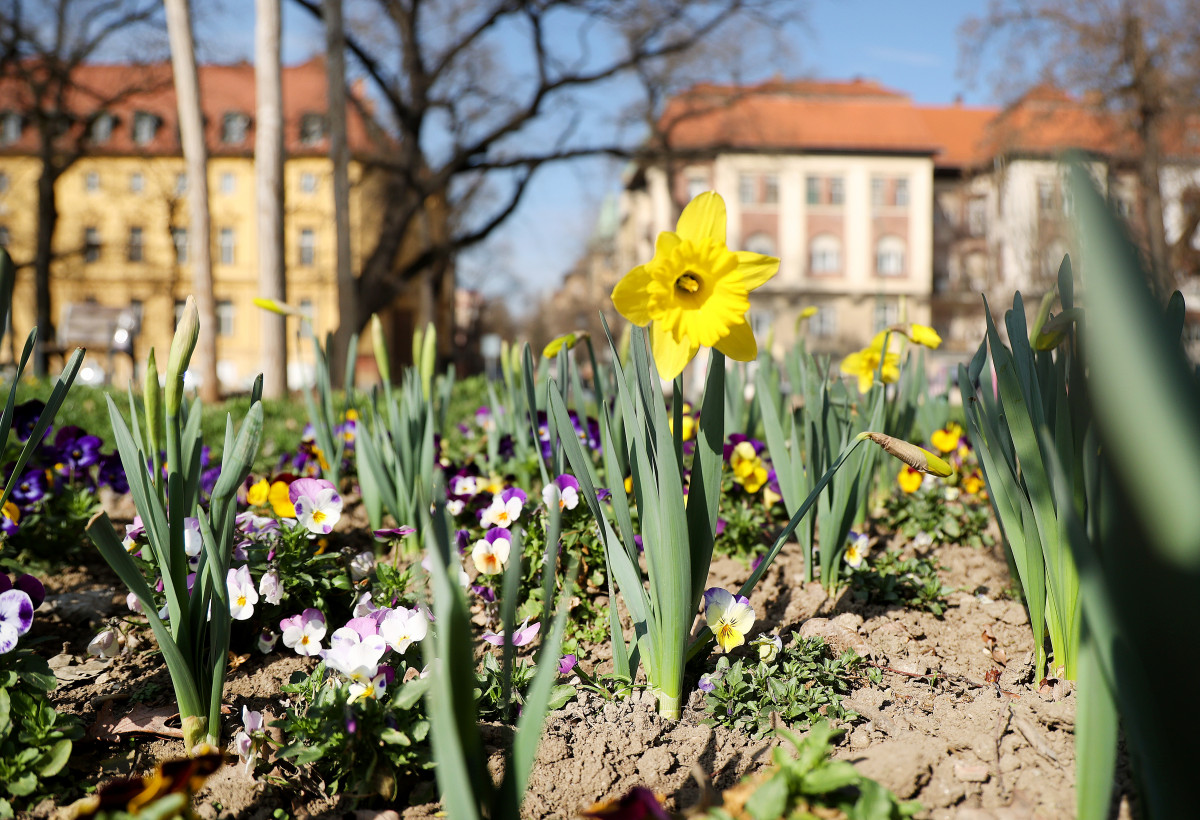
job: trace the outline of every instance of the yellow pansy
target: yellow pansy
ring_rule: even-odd
[[[264,477],[251,486],[247,491],[247,503],[251,506],[261,506],[267,503],[270,486],[269,482]]]
[[[297,514],[294,506],[289,497],[289,483],[281,480],[272,483],[269,488],[268,499],[276,515],[282,518],[296,518]]]
[[[641,327],[651,325],[651,348],[661,377],[671,379],[677,377],[701,346],[709,346],[738,361],[753,361],[757,355],[757,345],[745,315],[749,309],[749,292],[769,280],[778,270],[779,259],[746,251],[731,251],[726,244],[726,208],[723,199],[714,192],[706,192],[693,199],[681,214],[675,231],[659,233],[653,260],[628,272],[612,291],[614,305],[627,320]]]
[[[959,446],[962,436],[963,430],[957,423],[951,422],[945,428],[935,431],[930,438],[931,443],[942,453],[950,453],[956,450]]]
[[[685,413],[682,418],[682,429],[681,440],[686,442],[692,439],[694,435],[695,425],[695,418]],[[672,416],[668,421],[672,433],[674,433],[674,419]]]
[[[20,519],[20,508],[13,502],[8,499],[0,510],[0,514],[15,524],[19,523]]]
[[[885,340],[893,334],[886,330],[879,333],[866,348],[846,356],[841,363],[840,368],[843,373],[857,377],[860,393],[865,393],[869,391],[882,361],[881,377],[884,384],[893,383],[899,380],[899,353],[890,351],[891,343],[887,344],[889,348],[885,355],[884,348]]]
[[[979,494],[985,485],[981,476],[977,473],[972,473],[964,478],[962,482],[962,487],[963,491],[971,495],[975,495]]]
[[[898,482],[902,491],[908,494],[916,492],[921,486],[923,482],[923,474],[909,466],[905,465],[898,474]]]

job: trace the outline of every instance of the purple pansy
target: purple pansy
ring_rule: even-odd
[[[9,589],[0,593],[0,654],[4,654],[14,649],[20,636],[28,632],[32,624],[34,608],[31,598],[25,591],[18,589]]]

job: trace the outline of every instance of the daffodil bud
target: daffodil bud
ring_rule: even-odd
[[[576,331],[559,336],[546,345],[542,352],[542,356],[547,359],[553,359],[561,349],[565,348],[569,350],[589,336],[585,331]]]
[[[391,376],[390,359],[382,322],[377,314],[373,314],[371,320],[371,336],[374,355],[381,380],[390,381]]]
[[[173,417],[178,415],[182,401],[184,376],[197,343],[199,331],[199,319],[194,296],[188,296],[186,303],[172,342],[166,374],[165,397],[166,416]]]
[[[161,434],[163,421],[162,412],[162,390],[157,369],[154,349],[151,348],[147,361],[143,391],[143,396],[146,428],[152,452],[157,453],[161,448]]]
[[[432,393],[436,352],[436,343],[437,335],[435,325],[431,322],[427,327],[423,337],[420,353],[419,371],[425,396],[430,397]]]
[[[953,474],[953,468],[945,461],[931,452],[909,442],[880,433],[872,432],[860,434],[860,438],[868,438],[877,444],[886,452],[895,457],[919,472],[927,473],[940,477],[946,477]]]

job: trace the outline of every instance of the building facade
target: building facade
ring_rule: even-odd
[[[107,97],[112,102],[99,112],[88,108],[89,94],[77,95],[75,120],[90,123],[87,134],[70,135],[80,155],[58,179],[55,187],[58,213],[51,271],[52,315],[58,325],[68,303],[140,308],[142,319],[135,355],[140,362],[154,346],[161,360],[171,341],[177,312],[192,289],[194,247],[185,198],[188,182],[177,130],[178,117],[169,64],[148,66],[100,65],[80,67],[79,88],[129,89]],[[254,148],[254,66],[246,64],[200,67],[201,95],[209,154],[208,175],[212,265],[217,317],[217,370],[224,389],[245,389],[260,370],[258,288],[258,242]],[[338,325],[335,230],[327,122],[325,65],[319,58],[283,70],[284,143],[284,258],[288,301],[307,312],[320,339]],[[42,168],[37,134],[20,86],[11,78],[0,85],[0,240],[19,266],[14,302],[14,331],[22,339],[34,322],[33,260],[35,253],[38,183]],[[374,245],[385,180],[374,161],[387,144],[369,120],[369,105],[358,89],[349,108],[351,254],[355,271]],[[312,368],[311,345],[289,324],[289,383],[302,384]]]
[[[761,345],[771,332],[777,354],[802,333],[810,350],[841,355],[866,344],[879,329],[901,320],[934,325],[946,342],[933,361],[932,378],[938,380],[977,347],[985,331],[983,294],[999,319],[1019,289],[1032,307],[1054,284],[1063,255],[1076,249],[1064,151],[1081,149],[1094,177],[1133,227],[1139,225],[1132,141],[1116,116],[1057,91],[1038,88],[1007,109],[916,105],[908,96],[868,80],[773,82],[749,89],[703,85],[670,102],[664,117],[669,159],[638,167],[624,185],[618,255],[622,272],[651,257],[657,233],[671,229],[685,202],[703,190],[717,190],[727,202],[729,246],[780,257],[780,273],[751,294],[751,320]],[[1178,243],[1188,221],[1189,192],[1200,191],[1200,140],[1176,139],[1163,166],[1162,181],[1168,243]],[[1183,265],[1177,272],[1185,290],[1196,282],[1197,271]],[[816,306],[817,314],[800,323],[799,312]]]

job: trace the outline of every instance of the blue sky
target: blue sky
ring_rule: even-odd
[[[960,77],[957,28],[966,17],[983,12],[985,0],[817,0],[808,4],[807,25],[786,32],[795,56],[781,71],[787,76],[811,76],[840,79],[864,76],[906,92],[920,103],[949,103],[959,96],[968,104],[993,103],[986,76],[971,82]],[[506,293],[514,307],[529,303],[553,287],[575,263],[586,244],[603,198],[619,191],[621,164],[608,160],[589,160],[554,166],[540,171],[517,212],[483,247],[462,257],[459,274],[463,284],[494,294]],[[322,34],[309,15],[284,0],[284,58],[287,63],[302,60],[322,48]],[[238,13],[227,10],[210,24],[220,44],[209,57],[225,60],[252,56],[254,28]],[[613,106],[612,89],[596,98],[596,107]]]

